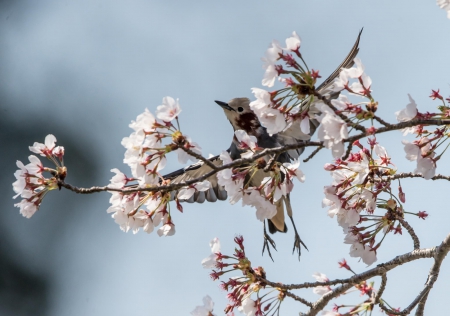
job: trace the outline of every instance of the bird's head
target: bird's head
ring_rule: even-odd
[[[250,107],[250,100],[247,98],[234,98],[227,103],[220,101],[214,101],[223,108],[226,116],[232,125],[234,130],[244,130],[250,135],[258,136],[261,131],[261,125],[257,117]]]

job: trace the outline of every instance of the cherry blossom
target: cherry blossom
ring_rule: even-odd
[[[335,78],[331,87],[330,86],[330,90],[334,92],[338,92],[343,90],[347,87],[348,87],[349,80],[349,76],[348,72],[343,69],[339,74],[339,76]]]
[[[300,161],[296,159],[295,159],[291,162],[293,163],[283,163],[284,168],[279,169],[281,170],[281,171],[289,176],[295,176],[301,183],[305,182],[305,176],[303,172],[299,169],[300,163]]]
[[[51,156],[52,154],[52,150],[55,148],[56,138],[54,135],[50,134],[46,136],[45,140],[45,144],[40,143],[36,142],[31,146],[29,148],[30,151],[41,155],[42,156]]]
[[[197,306],[191,313],[192,316],[214,316],[214,314],[212,314],[214,306],[214,302],[212,301],[211,297],[207,295],[203,299],[203,306]]]
[[[330,286],[318,286],[313,288],[313,293],[318,294],[318,295],[322,296],[328,293],[332,290]],[[312,275],[318,282],[328,282],[329,280],[326,276],[326,275],[322,273],[317,272]]]
[[[329,107],[322,103],[320,103],[316,106],[323,112],[317,119],[321,123],[318,129],[318,136],[320,140],[324,142],[324,146],[329,149],[331,149],[333,157],[337,158],[341,157],[344,153],[344,145],[342,141],[348,137],[348,128],[346,123],[340,118],[333,113]]]
[[[245,191],[245,193],[242,198],[242,206],[248,205],[252,206],[256,208],[256,216],[258,220],[263,221],[271,218],[276,214],[277,210],[275,205],[264,197],[256,188],[250,188]]]
[[[234,204],[242,198],[244,178],[240,177],[234,176],[231,169],[224,169],[217,173],[218,184],[224,187],[227,192],[229,198],[230,204]],[[223,161],[223,165],[224,164],[230,163],[232,160],[228,152],[223,151],[219,157]]]
[[[195,192],[200,191],[204,191],[208,190],[211,186],[211,184],[208,180],[204,180],[206,181],[198,182],[188,187],[182,188],[177,195],[178,199],[183,200],[188,200]]]
[[[417,105],[414,100],[409,93],[408,96],[410,103],[407,104],[405,108],[399,111],[395,112],[396,117],[398,122],[402,122],[409,121],[415,118],[418,114]]]
[[[286,39],[286,48],[283,49],[289,50],[293,52],[298,52],[301,44],[301,40],[300,38],[295,31],[292,34],[292,36]]]
[[[265,57],[262,58],[263,64],[262,68],[266,70],[262,84],[264,86],[271,87],[274,85],[275,79],[278,74],[275,68],[275,63],[280,57],[282,50],[278,41],[274,40],[270,45],[268,49],[266,50]]]
[[[175,225],[170,221],[167,222],[157,230],[157,234],[161,237],[162,236],[173,236],[175,233]]]
[[[257,145],[257,140],[255,136],[251,136],[247,134],[244,130],[235,130],[235,135],[239,143],[241,149],[248,149],[248,151],[242,154],[241,153],[241,157],[246,158],[248,158],[252,156],[255,151],[259,148]]]
[[[350,253],[349,253],[351,257],[360,257],[363,261],[363,262],[369,266],[377,260],[376,256],[376,252],[366,245],[366,246],[358,242],[353,242],[350,249]]]
[[[442,9],[446,11],[447,11],[447,16],[450,20],[450,0],[437,0],[437,5]]]
[[[202,149],[197,143],[192,141],[191,138],[190,138],[186,136],[184,145],[181,145],[185,148],[190,150],[197,154],[201,155],[201,151]],[[186,164],[188,160],[192,160],[190,161],[195,162],[198,160],[196,158],[190,155],[186,152],[183,150],[179,148],[177,151],[178,157],[178,161],[182,164]]]
[[[146,108],[143,113],[142,113],[137,116],[136,121],[132,121],[128,126],[137,132],[140,131],[145,131],[149,132],[153,130],[156,122],[155,118],[151,112]]]
[[[252,92],[257,100],[250,102],[250,107],[257,116],[260,122],[263,126],[267,128],[267,132],[271,135],[275,134],[285,129],[287,125],[285,117],[279,110],[272,107],[272,103],[270,95],[267,91],[262,89],[256,88],[252,88]]]
[[[256,316],[259,309],[258,310],[258,306],[257,302],[248,297],[242,301],[242,305],[237,309],[247,316]]]
[[[128,182],[132,180],[133,179],[130,179],[118,169],[116,168],[114,168],[110,170],[110,171],[116,174],[116,175],[111,178],[109,187],[110,186],[112,188],[123,188]]]
[[[203,267],[207,269],[211,269],[215,267],[216,261],[218,257],[217,253],[220,253],[220,248],[221,250],[219,239],[216,237],[211,240],[209,244],[211,249],[211,255],[204,259],[203,259],[201,263]]]
[[[158,105],[156,113],[157,118],[166,122],[169,122],[176,118],[177,118],[181,111],[181,109],[178,100],[174,100],[172,97],[168,96],[164,97],[162,101],[162,105]]]

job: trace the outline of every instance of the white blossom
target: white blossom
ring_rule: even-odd
[[[210,241],[211,255],[204,259],[203,259],[201,263],[204,268],[211,269],[215,267],[217,257],[216,253],[219,253],[221,248],[219,239],[217,237],[215,238],[214,238]]]
[[[174,100],[172,97],[168,96],[164,97],[162,101],[162,105],[158,105],[156,113],[157,118],[166,122],[170,122],[174,119],[180,114],[181,110],[178,100]]]
[[[284,114],[278,110],[271,107],[272,103],[270,98],[270,94],[265,90],[257,88],[252,88],[252,92],[257,100],[250,102],[250,107],[257,116],[262,126],[266,127],[268,133],[271,135],[275,134],[284,130],[287,126],[286,120]]]
[[[214,302],[212,301],[211,297],[207,295],[203,299],[203,306],[197,306],[191,313],[192,316],[211,316],[214,314],[212,314],[214,306]]]
[[[395,112],[396,117],[398,122],[402,122],[409,121],[415,118],[418,114],[417,105],[414,100],[409,93],[408,96],[410,103],[407,104],[405,108],[399,111]]]
[[[289,50],[294,52],[299,50],[301,44],[301,40],[300,38],[295,31],[292,34],[292,36],[286,39],[286,48],[283,49]]]
[[[29,146],[29,150],[32,152],[39,154],[44,157],[50,154],[52,154],[51,153],[55,146],[56,141],[56,137],[54,135],[50,134],[45,137],[45,144],[40,143],[36,142],[32,145],[34,146]]]

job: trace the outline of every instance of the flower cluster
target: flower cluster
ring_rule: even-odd
[[[201,262],[205,268],[213,269],[210,275],[213,280],[217,280],[230,272],[240,272],[240,276],[231,277],[226,281],[222,281],[221,288],[228,292],[227,297],[230,302],[225,309],[226,315],[233,315],[233,310],[236,309],[248,316],[276,315],[286,294],[281,289],[274,289],[277,295],[273,295],[274,290],[262,295],[262,291],[269,288],[264,281],[266,277],[265,270],[261,267],[252,268],[250,260],[246,257],[244,243],[244,238],[238,235],[234,240],[237,245],[234,254],[230,256],[220,253],[220,243],[217,238],[213,239],[210,243],[212,254]]]
[[[159,183],[159,173],[166,165],[166,155],[173,151],[177,151],[179,163],[185,164],[189,159],[196,162],[196,159],[187,153],[191,151],[197,154],[201,154],[201,148],[188,137],[182,134],[180,130],[173,124],[174,120],[178,122],[178,116],[181,111],[178,101],[170,97],[164,97],[161,105],[157,107],[156,115],[157,119],[146,109],[144,113],[138,115],[136,120],[129,125],[134,131],[129,137],[125,137],[122,141],[122,145],[126,148],[124,163],[130,166],[132,174],[139,182],[140,187],[148,185],[155,185]],[[169,138],[172,142],[164,146],[162,142],[164,138]]]
[[[137,233],[141,227],[145,232],[150,233],[161,224],[157,232],[159,236],[172,236],[175,232],[175,226],[172,219],[169,202],[174,198],[176,202],[177,209],[182,212],[182,207],[178,200],[189,199],[195,192],[208,190],[211,186],[207,180],[181,189],[175,197],[169,192],[157,191],[147,192],[143,189],[171,183],[164,179],[160,172],[165,167],[167,160],[166,155],[172,152],[177,152],[179,162],[185,164],[188,160],[197,161],[192,155],[201,154],[201,148],[175,126],[173,122],[177,122],[181,109],[178,101],[170,97],[164,97],[161,105],[157,107],[156,117],[146,109],[144,113],[138,115],[136,120],[129,125],[134,131],[130,136],[123,139],[122,144],[126,149],[124,161],[131,169],[132,177],[128,177],[117,169],[110,170],[116,174],[111,180],[109,188],[115,189],[110,191],[112,195],[110,199],[111,206],[107,210],[112,216],[123,231]],[[163,144],[164,139],[170,140],[169,144]],[[124,194],[123,189],[134,189],[133,191],[128,190]]]
[[[19,168],[15,173],[16,180],[13,184],[13,189],[16,194],[13,198],[22,197],[22,201],[14,205],[20,209],[20,213],[25,217],[29,218],[38,210],[45,195],[50,191],[58,188],[58,180],[64,180],[67,174],[67,170],[63,162],[64,148],[60,146],[55,146],[56,140],[55,136],[50,134],[46,136],[44,144],[35,142],[29,149],[32,152],[47,158],[55,165],[55,169],[44,167],[38,156],[32,155],[28,156],[29,162],[26,166],[20,160],[16,163]],[[49,172],[52,176],[51,178],[45,178],[43,172]]]
[[[310,70],[304,61],[300,52],[300,48],[301,40],[295,31],[292,36],[286,39],[286,46],[282,47],[280,43],[276,40],[272,41],[263,58],[263,68],[265,72],[262,82],[263,86],[273,87],[277,76],[281,82],[285,84],[285,87],[271,92],[257,88],[253,88],[252,91],[256,100],[250,103],[250,107],[258,117],[262,125],[267,128],[268,134],[275,134],[287,130],[296,134],[296,138],[306,140],[310,139],[310,118],[315,118],[317,111],[314,105],[314,86],[318,78],[321,78],[318,71]]]
[[[388,232],[401,233],[401,226],[398,220],[403,218],[405,213],[401,203],[405,202],[405,195],[400,186],[398,197],[392,192],[390,176],[396,174],[396,169],[385,148],[378,144],[375,138],[369,138],[369,148],[364,147],[357,141],[353,144],[359,148],[359,152],[351,153],[346,160],[338,160],[333,164],[326,164],[325,169],[331,172],[333,184],[324,188],[325,197],[322,205],[328,207],[328,215],[332,217],[336,216],[339,225],[343,228],[346,235],[344,242],[351,245],[350,256],[362,258],[363,262],[369,265],[376,261],[376,252]],[[376,207],[385,211],[383,215],[374,214]],[[376,237],[379,233],[384,234],[380,242],[376,243]]]
[[[256,217],[261,221],[272,218],[277,212],[277,203],[281,203],[282,198],[292,191],[294,185],[292,180],[295,178],[302,182],[306,181],[303,173],[299,168],[300,162],[296,159],[292,163],[268,162],[266,158],[261,158],[251,164],[231,169],[225,169],[217,173],[218,184],[224,187],[228,194],[230,203],[234,204],[242,199],[242,204],[252,206],[256,208]],[[240,148],[249,149],[240,156],[244,157],[250,157],[259,149],[254,136],[248,136],[245,131],[239,130],[234,132],[240,144]],[[219,157],[222,161],[224,165],[232,162],[230,155],[227,151],[223,151]],[[264,172],[266,167],[271,167],[268,172]],[[267,165],[269,163],[273,163],[272,167]],[[268,175],[263,178],[259,175]]]
[[[411,161],[416,161],[417,164],[414,173],[420,173],[426,179],[431,179],[436,173],[437,162],[442,156],[448,147],[448,144],[444,147],[450,135],[450,130],[448,126],[440,126],[430,130],[428,126],[420,125],[403,129],[403,135],[414,134],[417,139],[411,142],[404,140],[402,141],[407,159]],[[403,109],[395,113],[398,121],[403,122],[409,121],[415,119],[450,119],[450,98],[444,99],[438,90],[433,90],[430,96],[433,100],[437,100],[441,103],[438,107],[439,112],[433,113],[428,112],[422,113],[418,111],[416,103],[409,94],[410,103]],[[438,155],[437,151],[440,146],[445,148]]]

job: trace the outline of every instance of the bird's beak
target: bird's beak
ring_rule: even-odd
[[[225,102],[215,100],[216,103],[221,106],[224,110],[234,111],[236,110],[231,107]]]

